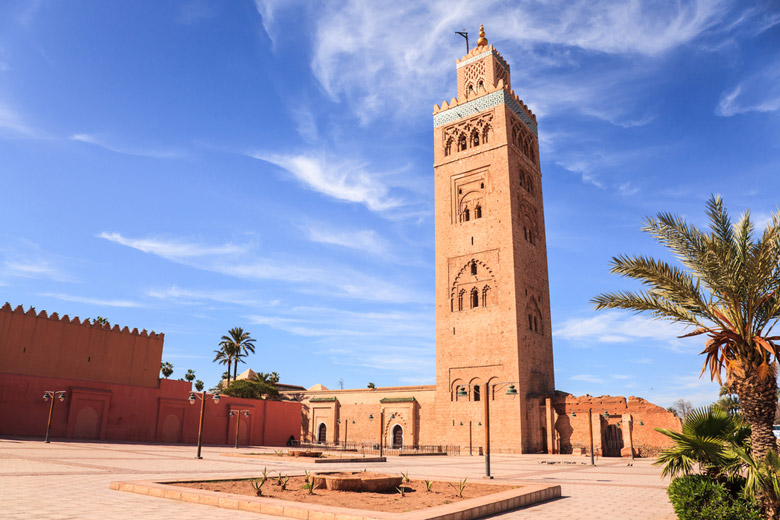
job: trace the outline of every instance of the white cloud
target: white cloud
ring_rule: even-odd
[[[103,307],[115,307],[128,308],[141,307],[141,303],[135,301],[125,300],[105,299],[85,297],[60,293],[42,293],[41,296],[48,297],[70,302],[81,303]]]
[[[146,290],[146,295],[156,299],[172,301],[181,304],[194,304],[206,301],[212,301],[237,305],[248,306],[256,306],[259,304],[258,300],[252,297],[248,292],[242,291],[206,290],[196,290],[180,288],[174,285],[168,288],[162,289],[150,289]]]
[[[430,295],[413,288],[405,287],[356,271],[339,266],[335,268],[324,267],[320,264],[313,265],[299,264],[286,260],[263,258],[248,247],[229,244],[213,246],[174,239],[166,240],[155,238],[127,238],[118,233],[102,232],[98,237],[194,268],[224,274],[245,280],[266,281],[282,281],[297,284],[300,292],[319,292],[332,297],[344,297],[364,300],[403,303],[430,301]]]
[[[715,111],[716,115],[726,117],[753,112],[774,112],[780,110],[780,65],[776,59],[757,73],[747,77],[734,87],[722,94]]]
[[[57,281],[66,282],[73,281],[71,277],[66,274],[59,268],[52,265],[49,261],[42,259],[35,259],[29,258],[27,259],[12,259],[6,260],[3,264],[3,275],[13,277],[18,277],[36,279],[49,279]]]
[[[568,340],[582,344],[599,343],[623,343],[637,341],[650,341],[677,348],[681,347],[687,342],[694,341],[698,338],[679,339],[686,331],[685,327],[666,321],[656,320],[641,316],[628,314],[615,311],[601,311],[591,317],[583,318],[574,318],[564,321],[553,333],[554,338]]]
[[[180,151],[168,149],[142,148],[135,148],[115,145],[106,142],[99,137],[95,135],[83,133],[78,133],[70,136],[69,139],[75,141],[93,145],[115,153],[129,155],[152,158],[182,158],[185,154]]]
[[[310,189],[339,200],[363,204],[373,211],[384,211],[404,204],[403,200],[389,196],[389,187],[381,180],[382,174],[366,171],[366,164],[359,161],[330,159],[323,156],[289,155],[268,154],[260,152],[249,153],[251,157],[271,163],[285,170]]]
[[[124,237],[118,233],[102,232],[95,236],[103,239],[139,250],[143,252],[153,254],[172,260],[207,256],[239,254],[247,251],[248,247],[231,244],[226,244],[218,246],[210,246],[197,243],[174,240],[169,240],[154,238],[146,238],[136,239]]]
[[[603,384],[604,380],[595,376],[587,374],[581,374],[570,377],[570,380],[577,381],[581,381],[589,383],[598,384]]]
[[[308,224],[304,229],[307,235],[308,239],[314,242],[339,246],[357,250],[377,256],[386,256],[389,251],[389,244],[373,230],[363,230],[351,231],[328,229],[327,227],[317,224]]]
[[[443,0],[424,2],[403,0],[387,4],[368,3],[360,0],[310,5],[301,23],[308,24],[313,35],[312,71],[331,99],[346,103],[364,124],[381,116],[415,113],[443,93],[453,67],[452,60],[441,60],[442,52],[449,51],[454,59],[462,55],[462,41],[452,32],[465,26],[476,40],[475,20],[484,21],[489,41],[498,44],[503,53],[522,56],[522,64],[515,69],[523,71],[524,94],[541,90],[539,70],[579,64],[578,53],[654,57],[694,40],[717,25],[730,10],[732,2],[714,0],[621,2],[591,0],[559,1],[542,5],[535,1],[505,2],[489,0],[478,3],[455,3]],[[286,6],[281,2],[257,1],[267,34],[275,40],[275,17]],[[588,87],[575,96],[580,101],[603,101],[603,91]],[[649,115],[619,122],[627,126],[647,123]],[[582,81],[565,81],[567,91],[577,90]],[[647,68],[640,65],[633,70]]]
[[[19,113],[0,101],[0,131],[4,131],[17,136],[29,138],[41,138],[42,136],[38,130],[30,126]]]

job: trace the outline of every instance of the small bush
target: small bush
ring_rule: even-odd
[[[679,520],[761,520],[757,504],[753,501],[749,501],[739,496],[731,494],[725,485],[703,475],[689,475],[673,479],[667,490],[667,493]]]

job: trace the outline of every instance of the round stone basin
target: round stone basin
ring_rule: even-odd
[[[324,488],[331,490],[362,492],[374,492],[393,491],[402,484],[403,477],[390,475],[364,472],[334,472],[330,473],[318,473],[313,476],[313,482],[315,489]]]
[[[289,454],[294,457],[312,457],[317,458],[321,456],[323,452],[321,451],[290,451]]]

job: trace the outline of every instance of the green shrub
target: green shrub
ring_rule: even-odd
[[[667,490],[667,493],[679,520],[761,520],[756,502],[747,500],[733,493],[738,493],[738,490],[729,491],[723,484],[703,475],[689,475],[673,479]]]

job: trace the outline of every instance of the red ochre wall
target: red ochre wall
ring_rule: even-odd
[[[201,404],[200,399],[190,406],[187,399],[191,389],[191,382],[161,379],[159,388],[154,388],[80,380],[0,373],[0,435],[17,436],[44,436],[50,404],[41,398],[45,391],[66,390],[66,400],[55,402],[51,435],[56,438],[86,439],[120,441],[178,443],[193,443],[197,441],[198,424]],[[282,446],[292,437],[300,439],[300,403],[293,402],[244,399],[223,396],[217,405],[212,401],[211,394],[207,394],[203,436],[203,442],[207,444],[234,444],[236,417],[227,416],[230,410],[249,410],[249,417],[240,415],[239,444]]]
[[[0,309],[0,435],[19,436],[45,436],[50,403],[43,400],[44,391],[66,391],[66,400],[55,402],[51,436],[61,438],[145,442],[196,443],[200,410],[200,399],[191,405],[187,400],[192,386],[190,382],[159,379],[164,335],[141,331],[97,326],[54,313],[14,310],[7,304]],[[300,439],[301,404],[296,402],[259,400],[222,397],[216,405],[208,395],[206,403],[203,442],[207,444],[232,444],[235,440],[236,416],[228,417],[229,410],[249,410],[249,417],[240,414],[239,445],[285,445],[290,437]]]

